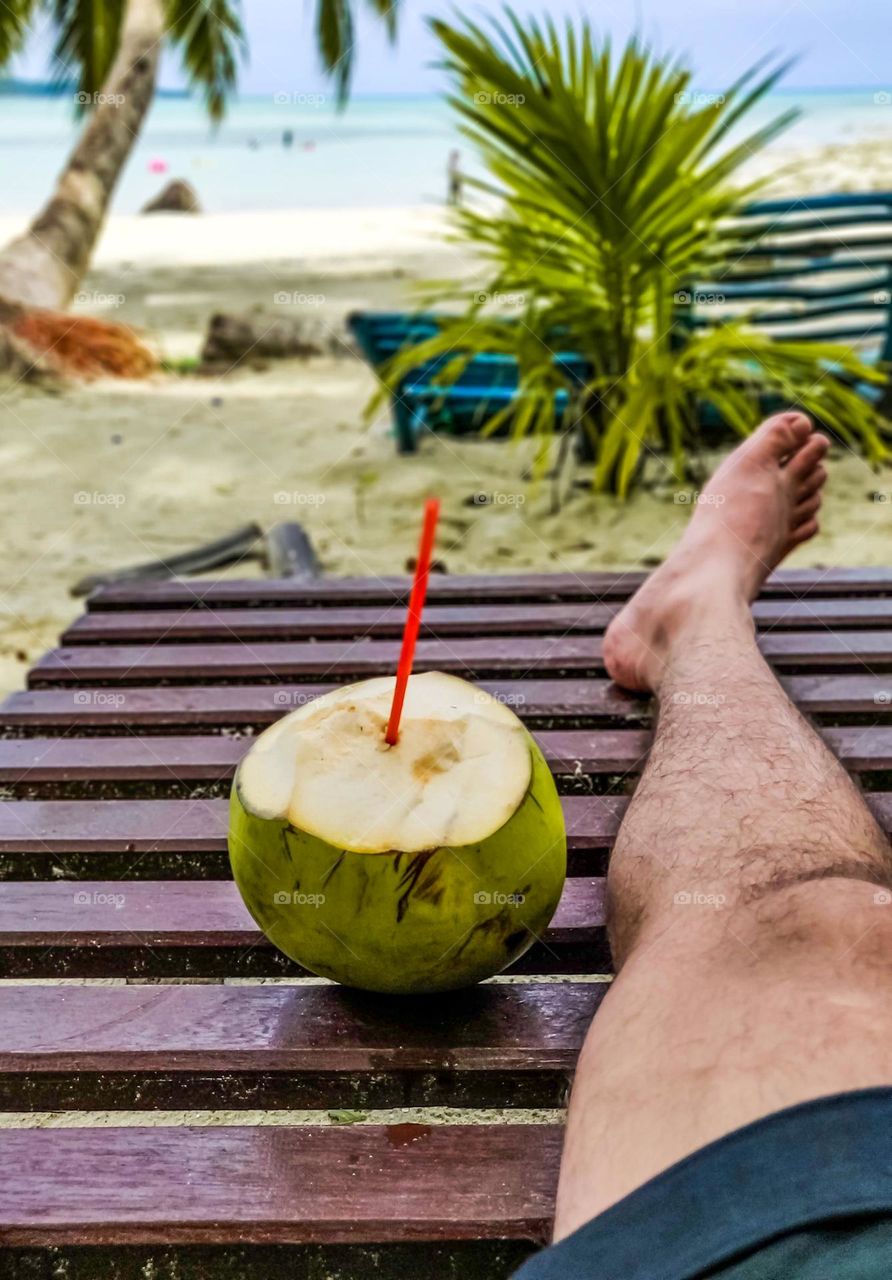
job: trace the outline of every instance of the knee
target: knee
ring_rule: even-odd
[[[892,891],[879,883],[847,876],[803,879],[762,891],[755,898],[730,910],[727,928],[757,960],[771,965],[785,964],[823,965],[838,972],[892,966]]]
[[[766,971],[822,968],[840,975],[892,965],[892,890],[881,883],[845,873],[762,885],[746,894],[713,895],[716,904],[692,914],[689,895],[675,895],[674,904],[686,899],[684,907],[651,914],[633,895],[608,894],[608,930],[615,968],[618,972],[636,950],[661,948],[663,939],[673,953],[710,957],[708,963],[721,967],[765,967]],[[677,927],[683,918],[687,927]]]

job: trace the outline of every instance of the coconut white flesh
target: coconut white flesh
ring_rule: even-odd
[[[255,815],[288,822],[339,847],[359,852],[418,851],[443,845],[459,846],[482,841],[509,820],[523,800],[529,786],[532,766],[528,737],[515,713],[488,694],[462,680],[439,672],[410,676],[396,746],[388,746],[384,739],[396,678],[379,678],[336,689],[283,718],[259,737],[239,768],[238,787],[242,801]]]

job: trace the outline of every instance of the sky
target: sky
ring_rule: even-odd
[[[695,66],[697,86],[711,90],[726,84],[761,55],[775,50],[800,59],[785,81],[791,88],[864,86],[892,90],[892,11],[887,0],[638,0],[634,3],[606,0],[583,6],[556,0],[520,0],[518,11],[568,17],[586,11],[598,30],[623,36],[636,26],[659,47],[686,54]],[[325,87],[312,41],[312,0],[241,0],[251,56],[239,75],[243,94],[320,91]],[[424,15],[448,16],[453,6],[433,0],[403,0],[397,48],[391,48],[364,4],[360,13],[354,83],[356,94],[436,92],[443,81],[432,64],[436,58],[436,43],[426,29]],[[49,40],[38,30],[27,52],[10,70],[27,78],[46,78]],[[478,0],[460,7],[465,14],[498,13],[502,0]],[[161,81],[171,88],[183,83],[175,57],[166,56]]]

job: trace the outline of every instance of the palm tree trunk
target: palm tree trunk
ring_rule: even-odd
[[[164,20],[163,0],[127,0],[118,52],[103,88],[48,203],[25,232],[0,252],[0,300],[28,308],[64,308],[71,300],[87,270],[113,192],[153,98]]]

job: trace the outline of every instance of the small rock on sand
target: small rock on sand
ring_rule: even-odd
[[[160,212],[199,213],[201,208],[197,194],[192,186],[184,180],[173,180],[167,184],[158,196],[144,205],[141,211],[144,214]]]

